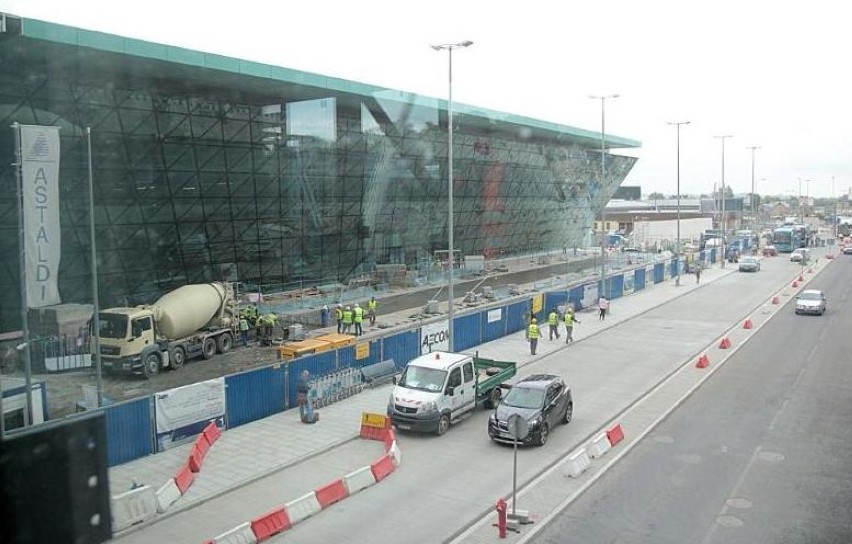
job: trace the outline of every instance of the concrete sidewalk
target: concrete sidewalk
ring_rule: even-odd
[[[323,408],[321,421],[314,425],[302,425],[297,410],[291,410],[226,431],[210,450],[205,459],[203,468],[190,488],[167,512],[153,519],[152,523],[221,495],[354,439],[358,436],[361,414],[366,411],[385,413],[392,385],[385,385],[372,389],[366,388],[362,393]],[[685,276],[681,286],[676,287],[673,279],[653,286],[635,294],[612,301],[610,313],[603,322],[599,320],[596,310],[578,313],[581,323],[574,327],[575,343],[641,314],[737,270],[729,265],[727,269],[713,268],[704,271],[701,285],[696,285],[693,276]],[[157,488],[169,480],[186,460],[191,448],[190,444],[114,467],[109,470],[111,494],[118,494],[131,488],[134,481]],[[537,355],[531,357],[528,343],[522,331],[474,348],[481,356],[516,361],[521,367],[550,353],[572,347],[565,344],[564,327],[560,329],[561,339],[551,341],[547,340],[545,327],[545,337],[540,340]],[[136,525],[120,535],[137,530],[146,525]]]

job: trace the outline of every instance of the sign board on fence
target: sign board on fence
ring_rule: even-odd
[[[374,413],[363,412],[362,415],[361,425],[369,427],[379,428],[383,429],[387,427],[387,417],[383,415]]]
[[[499,322],[502,318],[502,307],[497,309],[488,311],[487,314],[487,323]]]
[[[538,294],[532,297],[532,313],[537,313],[543,310],[543,304],[544,296],[543,294]]]
[[[635,288],[635,271],[631,271],[624,274],[623,285],[623,294],[628,295],[633,293]]]
[[[645,270],[645,288],[647,289],[653,286],[655,284],[654,265],[648,265]]]
[[[448,320],[423,325],[421,329],[421,354],[427,354],[433,351],[447,351],[449,348],[449,333]]]
[[[596,282],[591,284],[587,284],[583,286],[583,294],[581,304],[583,308],[587,308],[593,306],[597,303],[598,298],[598,286]]]
[[[369,358],[370,352],[370,342],[364,342],[362,343],[356,344],[355,351],[355,356],[356,360],[361,360]]]
[[[225,378],[218,378],[164,391],[154,395],[158,451],[162,451],[181,444],[196,436],[212,420],[224,421],[225,407]]]

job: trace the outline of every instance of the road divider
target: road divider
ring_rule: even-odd
[[[602,432],[593,438],[588,448],[589,456],[593,459],[601,457],[607,453],[610,450],[611,446],[605,432]]]
[[[156,493],[157,503],[157,512],[161,514],[165,512],[171,505],[181,497],[181,493],[173,478],[170,479],[158,489]]]
[[[285,530],[290,528],[292,524],[284,507],[280,507],[251,521],[251,529],[259,543]]]
[[[568,475],[573,478],[575,478],[579,476],[588,469],[591,464],[589,456],[585,448],[580,448],[568,456]]]
[[[624,439],[624,434],[623,429],[620,423],[616,423],[612,428],[606,431],[606,435],[611,447],[614,447],[620,442]]]
[[[253,532],[249,522],[246,522],[230,530],[215,537],[212,541],[208,541],[209,544],[256,544],[258,541]]]
[[[152,518],[157,515],[157,496],[155,490],[149,486],[142,486],[113,497],[111,501],[112,525],[113,531],[118,531]]]
[[[347,497],[348,491],[342,479],[338,479],[315,490],[316,497],[322,509],[326,509],[333,504]]]

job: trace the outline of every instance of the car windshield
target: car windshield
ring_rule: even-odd
[[[434,392],[441,391],[444,383],[447,372],[443,370],[429,368],[409,365],[404,372],[399,382],[400,386],[412,389],[417,389],[430,392]]]
[[[502,403],[507,406],[530,409],[539,408],[543,405],[544,394],[544,390],[539,388],[533,388],[518,386],[513,386]]]
[[[822,296],[821,292],[804,292],[798,297],[802,300],[817,301],[821,300]]]
[[[752,264],[757,262],[757,259],[753,257],[742,257],[740,263]]]

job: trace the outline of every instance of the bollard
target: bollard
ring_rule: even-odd
[[[507,534],[507,505],[506,501],[501,497],[496,503],[497,517],[498,535],[500,539],[505,539]]]

